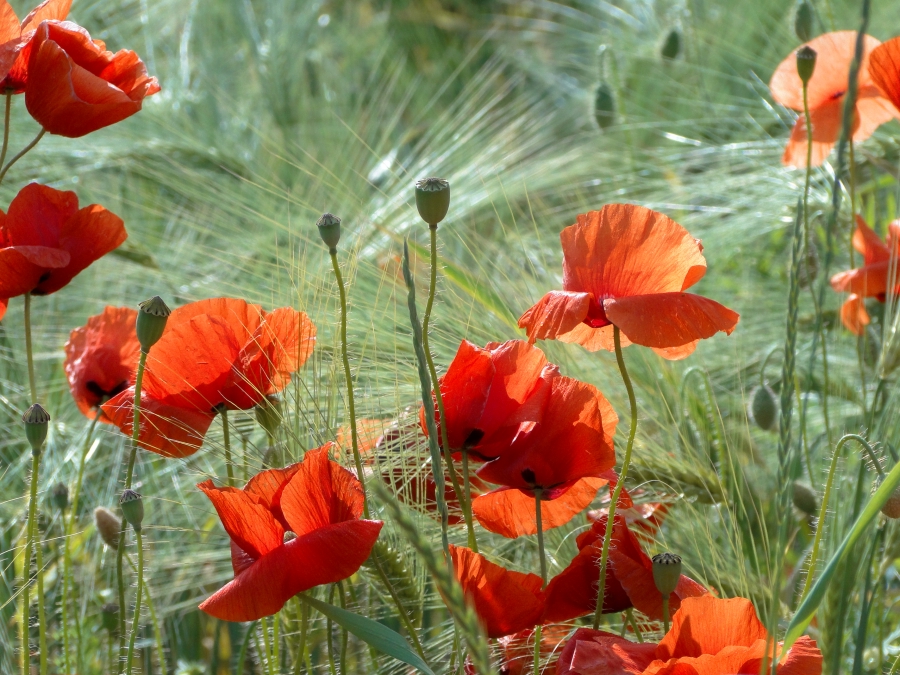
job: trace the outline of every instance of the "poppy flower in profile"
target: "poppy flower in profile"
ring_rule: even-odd
[[[355,476],[328,457],[330,444],[307,452],[302,462],[287,468],[264,471],[253,478],[245,488],[217,487],[209,480],[197,485],[212,502],[231,540],[232,560],[235,578],[199,606],[204,612],[224,621],[251,621],[277,613],[293,595],[322,584],[338,582],[353,575],[367,559],[383,525],[382,521],[362,520],[363,496],[361,485]]]
[[[26,47],[34,35],[38,26],[44,21],[49,20],[61,21],[66,18],[71,6],[71,0],[46,0],[33,9],[20,23],[15,12],[6,0],[0,0],[0,92],[18,94],[23,92],[27,82],[28,70],[28,51]]]
[[[128,388],[133,382],[140,352],[140,344],[136,335],[137,312],[131,308],[106,306],[101,314],[90,317],[85,326],[74,329],[64,347],[65,355],[64,368],[72,395],[80,411],[87,417],[93,419],[100,405]],[[112,424],[110,420],[102,411],[97,421]]]
[[[817,53],[815,70],[808,84],[808,102],[812,127],[812,166],[818,166],[827,158],[840,136],[843,118],[844,98],[847,92],[850,67],[854,58],[857,31],[838,31],[821,35],[805,44]],[[797,72],[796,55],[793,51],[776,69],[769,84],[773,99],[782,105],[801,113],[793,128],[782,158],[783,165],[805,169],[807,160],[807,129],[804,111],[802,82]],[[870,73],[870,56],[881,43],[873,37],[865,35],[862,60],[859,68],[857,98],[851,139],[858,142],[869,138],[879,126],[900,114],[891,102],[883,96]]]
[[[699,340],[711,337],[720,331],[730,334],[738,323],[739,314],[706,297],[683,292],[704,277],[706,266],[701,244],[680,225],[663,214],[637,205],[608,204],[600,210],[578,215],[576,224],[567,227],[560,234],[563,251],[563,290],[549,292],[519,318],[518,325],[526,329],[529,341],[552,339],[579,344],[591,351],[614,350],[614,325],[620,329],[623,347],[633,343],[649,347],[665,358],[673,360],[684,358],[693,352]]]
[[[86,30],[74,23],[63,21],[43,21],[24,51],[28,52],[28,83],[25,89],[25,103],[30,114],[49,133],[69,137],[79,137],[123,120],[139,111],[145,98],[161,90],[156,78],[148,75],[144,64],[135,52],[126,49],[115,53],[107,51],[102,41],[92,39]]]
[[[751,602],[745,598],[721,599],[709,596],[686,599],[674,617],[670,630],[658,644],[631,642],[611,633],[583,628],[576,631],[560,654],[557,675],[596,675],[611,673],[622,675],[719,675],[735,673],[759,673],[766,657],[768,633],[758,618]],[[785,654],[778,654],[777,672],[786,675],[820,675],[822,671],[822,655],[814,640],[802,635]]]
[[[36,295],[46,295],[58,291],[92,263],[116,248],[126,240],[127,236],[122,219],[96,203],[80,209],[75,192],[61,191],[32,182],[24,187],[11,202],[7,213],[0,213],[0,319],[5,312],[8,299],[29,293]]]
[[[900,221],[894,221],[889,225],[887,243],[882,241],[858,214],[855,221],[857,226],[852,239],[853,247],[863,255],[863,267],[839,273],[832,277],[831,284],[836,292],[850,292],[849,296],[841,308],[841,319],[846,328],[857,335],[862,335],[870,321],[864,302],[864,298],[872,297],[883,303],[888,294],[897,294],[900,290],[898,265],[900,258]]]
[[[302,366],[313,351],[316,329],[306,314],[287,307],[268,312],[241,299],[215,298],[188,304],[174,310],[168,319],[165,332],[149,353],[143,384],[141,406],[142,420],[139,443],[142,448],[167,456],[184,457],[197,451],[218,409],[251,409],[269,395],[277,394],[288,384],[292,373]],[[131,387],[104,404],[103,410],[125,434],[131,434],[135,388]]]
[[[467,548],[450,545],[450,555],[456,576],[466,596],[474,607],[485,628],[488,637],[493,638],[513,634],[535,626],[540,620],[545,601],[541,578],[535,574],[512,571],[489,561],[481,555]]]
[[[662,597],[654,582],[651,559],[643,550],[638,539],[628,527],[624,518],[616,514],[610,545],[604,595],[603,613],[619,612],[634,607],[653,620],[662,620]],[[545,590],[547,599],[543,620],[550,623],[570,620],[594,612],[596,607],[597,588],[603,541],[609,516],[603,516],[577,538],[578,553],[566,569],[552,579]],[[675,612],[685,598],[707,594],[705,588],[683,574],[670,598],[670,611]]]

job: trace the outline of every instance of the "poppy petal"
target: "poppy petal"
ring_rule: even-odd
[[[29,13],[22,22],[21,27],[22,32],[35,30],[44,21],[61,21],[65,20],[71,8],[72,0],[44,0]]]
[[[0,295],[8,297],[15,297],[34,290],[48,270],[62,268],[69,264],[70,257],[68,252],[60,249],[41,246],[11,246],[0,249]]]
[[[814,640],[808,636],[804,635],[799,637],[789,650],[778,667],[778,675],[821,675],[823,661],[823,657]]]
[[[21,189],[10,204],[4,225],[11,244],[18,246],[44,246],[61,249],[59,238],[65,223],[78,212],[78,197],[74,192],[57,190],[48,186],[35,183],[30,183]]]
[[[891,270],[892,263],[888,260],[876,263],[859,268],[839,273],[833,276],[830,282],[834,290],[840,292],[847,292],[864,297],[876,297],[886,294],[888,290],[888,278],[890,274],[893,279],[893,286],[897,286],[900,279],[900,267],[894,264],[895,269]]]
[[[900,108],[900,37],[894,37],[879,46],[872,51],[869,61],[869,69],[872,80],[880,90],[896,107]]]
[[[856,109],[858,123],[855,127],[852,138],[856,142],[861,142],[869,138],[879,126],[896,118],[900,117],[900,113],[889,100],[877,95],[864,96],[861,89]],[[871,90],[876,89],[872,86]]]
[[[2,320],[7,312],[9,298],[2,298],[0,301],[0,320]]]
[[[14,10],[7,0],[0,0],[0,43],[4,43],[20,37],[21,31],[19,20]]]
[[[587,628],[579,628],[565,646],[560,655],[557,671],[558,675],[641,675],[654,660],[656,644],[650,643],[636,643],[614,634]]]
[[[813,139],[811,161],[811,166],[815,167],[821,165],[831,152],[838,139],[842,125],[843,115],[843,98],[839,98],[809,111],[812,122]],[[786,166],[797,168],[805,168],[807,159],[808,137],[804,115],[800,114],[793,127],[782,157],[782,163]]]
[[[864,299],[855,294],[851,294],[841,306],[840,315],[842,323],[846,328],[857,336],[861,336],[865,334],[866,327],[871,321],[868,313],[866,309]]]
[[[243,345],[248,341],[264,320],[264,311],[260,305],[253,304],[241,299],[225,297],[218,297],[204,299],[186,304],[173,310],[167,322],[167,327],[173,327],[185,323],[198,316],[207,315],[215,316],[224,321],[230,328],[235,337],[235,341]]]
[[[295,463],[283,468],[275,468],[262,471],[253,476],[245,486],[244,490],[258,497],[261,501],[272,513],[285,530],[290,528],[282,512],[280,501],[282,493],[288,482],[299,469],[301,463]]]
[[[236,622],[256,620],[276,613],[296,594],[322,584],[338,582],[353,575],[367,559],[384,523],[367,520],[353,520],[324,527],[282,545],[257,560],[198,607],[206,613],[222,620]]]
[[[728,646],[751,646],[758,640],[767,640],[767,631],[758,618],[751,602],[745,598],[719,599],[709,594],[699,597],[687,598],[681,603],[681,608],[674,616],[670,630],[658,645],[657,656],[662,660],[673,658],[698,657],[704,654],[717,654]]]
[[[218,514],[224,528],[235,544],[255,560],[283,545],[284,530],[261,499],[252,493],[233,487],[216,487],[211,479],[196,485],[211,501]]]
[[[533,496],[517,489],[507,488],[500,488],[474,498],[472,502],[472,510],[479,523],[487,530],[508,538],[516,538],[520,536],[537,534],[535,501]],[[599,489],[608,482],[604,478],[583,478],[577,482],[559,498],[541,501],[542,528],[544,531],[564,525],[590,505]]]
[[[612,352],[615,349],[613,332],[615,328],[611,325],[596,328],[592,328],[582,322],[570,332],[560,335],[557,339],[562,342],[579,344],[589,351],[595,351],[604,350]],[[631,341],[625,335],[621,335],[621,343],[623,348],[630,345]]]
[[[870,265],[877,262],[882,262],[891,258],[891,253],[888,247],[874,231],[868,225],[858,213],[856,216],[856,228],[853,234],[852,243],[855,249],[863,255],[864,259],[864,265]]]
[[[688,357],[696,350],[699,340],[696,340],[677,347],[656,348],[652,348],[655,353],[661,357],[668,360],[681,360]]]
[[[356,519],[363,513],[364,496],[359,480],[350,472],[329,458],[328,453],[333,444],[329,443],[319,449],[307,451],[299,467],[282,491],[280,503],[284,516],[292,531],[300,537],[316,530],[333,524]]]
[[[737,313],[710,299],[697,295],[685,293],[661,293],[657,294],[609,299],[605,301],[605,310],[610,319],[634,343],[656,348],[680,347],[694,341],[711,337],[719,331],[731,334],[740,319]]]
[[[587,318],[591,300],[590,294],[585,292],[551,291],[519,317],[518,326],[525,329],[530,342],[547,339],[554,339],[559,336],[570,332]]]

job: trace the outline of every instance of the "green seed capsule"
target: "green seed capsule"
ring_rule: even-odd
[[[117,633],[118,629],[118,620],[119,608],[118,604],[112,603],[103,605],[101,609],[101,622],[102,628],[106,630],[111,634]]]
[[[39,455],[48,435],[50,417],[49,414],[39,403],[35,403],[24,413],[22,418],[25,425],[25,429],[26,437],[31,447],[33,455]]]
[[[613,90],[605,81],[601,81],[597,86],[594,97],[594,116],[598,126],[602,129],[606,129],[615,124],[615,99]]]
[[[442,178],[430,177],[423,179],[417,180],[415,184],[415,195],[417,207],[420,217],[433,228],[446,217],[450,202],[450,183]]]
[[[756,388],[751,394],[750,415],[753,420],[761,429],[769,431],[773,429],[778,416],[778,406],[775,394],[768,385],[763,385]]]
[[[796,51],[796,64],[798,75],[803,83],[808,83],[813,75],[815,71],[817,52],[808,46],[804,46]]]
[[[159,296],[155,296],[140,303],[136,326],[136,333],[143,352],[149,352],[150,348],[161,338],[171,311]]]
[[[330,252],[335,252],[341,236],[341,219],[330,213],[324,213],[316,222],[319,234],[323,241],[328,247]]]
[[[272,395],[266,397],[262,402],[255,407],[255,416],[257,421],[270,437],[274,437],[282,422],[281,407],[280,399],[276,396]]]
[[[129,523],[137,533],[141,531],[141,525],[144,515],[144,509],[141,495],[130,489],[125,489],[121,496],[119,502],[125,521]]]
[[[681,32],[676,28],[672,28],[667,35],[662,45],[660,52],[661,56],[664,60],[671,61],[677,58],[681,51]]]
[[[68,506],[68,489],[65,483],[59,482],[52,487],[51,494],[51,501],[54,506],[60,510],[65,510]]]
[[[97,507],[94,511],[94,519],[97,530],[105,544],[112,549],[117,549],[119,536],[122,529],[122,524],[118,517],[105,507]]]
[[[793,481],[792,501],[795,507],[800,511],[810,516],[816,516],[818,513],[818,504],[817,495],[810,485],[800,481]]]
[[[652,569],[654,581],[657,588],[664,597],[674,592],[680,580],[682,569],[682,561],[681,557],[672,553],[666,552],[653,556],[652,561]]]
[[[796,6],[794,16],[794,31],[796,35],[801,42],[807,42],[814,37],[813,31],[814,11],[811,3],[806,0],[800,0]]]

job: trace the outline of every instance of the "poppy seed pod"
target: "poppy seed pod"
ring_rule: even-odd
[[[329,248],[329,252],[333,253],[335,252],[341,236],[341,219],[330,213],[324,213],[316,222],[319,234],[323,241]]]
[[[94,511],[94,517],[95,525],[104,543],[112,549],[117,549],[119,536],[122,527],[121,520],[108,509],[104,507],[97,507]]]
[[[106,630],[110,633],[116,633],[118,629],[118,620],[119,608],[118,604],[112,603],[103,605],[101,609],[101,622],[102,628]]]
[[[141,495],[130,489],[125,489],[121,496],[119,502],[124,518],[134,529],[137,533],[141,531],[141,525],[144,515],[144,509]]]
[[[148,352],[153,345],[161,338],[171,311],[159,296],[155,296],[140,303],[136,323],[136,333],[143,352]]]
[[[662,45],[660,53],[663,59],[669,61],[676,59],[681,51],[681,32],[676,28],[672,28],[667,35]]]
[[[761,429],[769,431],[773,429],[778,415],[778,407],[775,394],[771,388],[767,385],[760,385],[751,393],[750,412],[750,416]]]
[[[818,506],[817,495],[811,486],[801,481],[793,481],[792,501],[795,507],[800,511],[810,516],[815,516],[818,512]]]
[[[808,42],[813,36],[813,29],[814,13],[812,5],[806,0],[800,0],[795,8],[794,21],[794,31],[796,35],[801,42]]]
[[[255,408],[255,416],[257,421],[270,437],[274,437],[282,422],[280,400],[277,396],[271,395],[266,397]]]
[[[61,510],[65,510],[68,506],[68,488],[64,483],[60,482],[55,484],[51,491],[51,501],[55,507]]]
[[[652,567],[654,581],[657,588],[662,595],[666,597],[675,591],[681,577],[682,565],[682,560],[680,556],[667,552],[656,555],[652,557]]]
[[[615,102],[614,93],[610,85],[606,81],[601,81],[597,86],[594,97],[594,116],[598,126],[602,129],[607,129],[615,123]]]
[[[807,45],[797,50],[796,57],[797,72],[801,80],[804,84],[808,84],[815,71],[817,52]]]
[[[415,195],[417,207],[420,217],[433,228],[446,217],[450,202],[450,186],[448,181],[435,177],[429,177],[415,181]]]
[[[26,437],[32,449],[32,455],[39,455],[47,437],[49,426],[50,416],[47,412],[39,403],[35,403],[24,413],[22,418],[25,425]]]

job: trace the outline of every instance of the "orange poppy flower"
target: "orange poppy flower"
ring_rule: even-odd
[[[662,620],[662,597],[656,587],[653,577],[651,559],[644,551],[623,517],[617,514],[610,544],[604,599],[603,613],[619,612],[634,607],[653,620]],[[551,580],[546,589],[547,602],[543,620],[548,623],[564,621],[595,612],[600,559],[608,518],[604,515],[576,539],[579,552],[565,570]],[[685,598],[703,595],[708,592],[701,585],[683,574],[670,599],[670,611],[674,612]]]
[[[127,236],[122,219],[99,205],[92,205],[79,209],[75,192],[61,191],[32,182],[23,188],[12,201],[7,213],[0,212],[0,296],[3,300],[0,318],[5,314],[6,300],[29,292],[35,295],[45,295],[58,291],[92,263],[124,242]]]
[[[22,94],[27,83],[28,65],[28,51],[26,47],[34,35],[37,28],[43,21],[50,20],[62,21],[66,18],[71,6],[71,0],[46,0],[33,9],[21,23],[13,9],[6,0],[0,0],[0,92]]]
[[[602,673],[616,673],[622,675],[721,675],[727,673],[758,673],[765,658],[768,635],[766,629],[758,619],[752,604],[744,598],[720,599],[708,596],[686,599],[674,617],[670,630],[659,644],[631,642],[613,634],[584,628],[576,631],[563,650],[557,668],[558,675],[598,675]],[[783,675],[820,675],[822,671],[822,656],[814,640],[802,635],[778,664],[777,671]]]
[[[564,255],[562,291],[551,291],[521,316],[517,325],[526,329],[529,341],[552,339],[580,344],[590,351],[614,350],[613,325],[621,330],[623,347],[633,343],[648,346],[666,359],[681,359],[693,352],[698,341],[722,331],[729,335],[738,323],[738,314],[714,301],[684,291],[702,278],[707,270],[701,244],[681,226],[663,214],[636,205],[608,204],[600,210],[578,215],[576,224],[565,228],[560,235]]]
[[[849,70],[854,57],[857,31],[839,31],[820,35],[806,44],[817,53],[815,70],[808,84],[808,102],[812,126],[812,166],[818,166],[826,159],[840,136],[843,115],[844,99],[848,86]],[[783,165],[805,169],[807,158],[807,130],[803,109],[803,84],[797,72],[795,52],[792,52],[776,69],[770,81],[770,90],[774,101],[801,113],[793,128],[782,158]],[[857,98],[852,137],[853,141],[862,141],[870,137],[879,126],[900,114],[890,101],[884,97],[870,74],[870,56],[881,43],[873,37],[865,35],[863,47],[863,56],[858,75]]]
[[[49,133],[70,137],[79,137],[123,120],[139,111],[144,98],[158,92],[160,88],[156,78],[148,75],[144,64],[135,52],[124,50],[114,53],[107,51],[102,41],[92,39],[86,30],[72,22],[44,21],[38,27],[28,46],[28,84],[25,91],[25,103],[30,114]]]
[[[900,290],[900,271],[898,267],[900,258],[900,220],[892,222],[888,228],[888,243],[883,242],[858,214],[855,221],[857,226],[852,239],[853,247],[863,255],[863,267],[839,273],[832,277],[831,286],[838,292],[849,292],[850,294],[841,309],[841,319],[845,326],[855,334],[862,335],[870,321],[862,298],[873,297],[880,302],[884,302],[888,294],[897,294]]]
[[[267,396],[280,392],[289,383],[291,374],[304,364],[314,348],[316,329],[306,314],[286,307],[266,313],[261,307],[239,299],[217,298],[188,304],[173,311],[168,320],[165,333],[149,354],[143,384],[140,447],[166,456],[185,457],[198,450],[219,405],[231,409],[250,409]],[[134,392],[132,387],[106,403],[102,409],[124,433],[131,434]]]
[[[74,329],[64,347],[65,353],[64,368],[72,395],[78,407],[85,416],[93,419],[99,406],[129,387],[133,381],[141,347],[136,335],[136,324],[137,312],[129,308],[107,306],[101,314],[90,317],[85,326]],[[111,424],[111,420],[102,411],[98,421]]]
[[[869,60],[869,70],[872,80],[882,93],[900,111],[900,37],[895,37],[880,45],[871,52]]]
[[[536,626],[543,611],[545,601],[541,578],[535,574],[512,571],[489,561],[481,555],[467,548],[450,545],[450,554],[457,579],[484,625],[489,638],[500,637],[518,632]]]
[[[231,541],[234,579],[202,603],[200,609],[217,618],[227,621],[250,621],[277,613],[293,595],[322,584],[338,582],[353,575],[367,559],[383,525],[382,521],[362,520],[364,493],[356,476],[328,458],[329,445],[307,452],[302,462],[287,468],[265,471],[253,478],[244,489],[214,486],[211,480],[197,485],[212,502]]]

